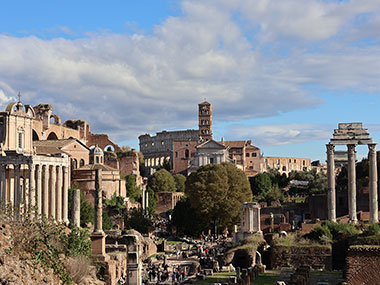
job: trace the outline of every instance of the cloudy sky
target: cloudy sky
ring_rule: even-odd
[[[224,136],[226,140],[251,139],[265,155],[309,157],[313,159],[325,159],[325,144],[339,122],[363,122],[375,140],[380,141],[379,107],[380,103],[380,0],[334,1],[330,0],[207,0],[175,1],[171,0],[107,1],[14,1],[1,4],[0,39],[0,108],[4,109],[20,90],[24,104],[50,103],[62,119],[84,119],[90,123],[92,132],[110,134],[112,141],[138,148],[138,135],[165,130],[197,128],[197,104],[205,99],[214,105],[214,139]],[[365,147],[360,147],[359,156],[365,155],[367,151]]]

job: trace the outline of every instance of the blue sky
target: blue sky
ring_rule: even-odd
[[[94,133],[108,133],[117,143],[138,148],[137,138],[140,134],[197,127],[197,104],[206,98],[214,107],[214,139],[220,139],[223,135],[227,140],[250,139],[268,156],[294,156],[325,160],[325,145],[339,122],[363,122],[376,142],[380,140],[380,126],[377,112],[380,101],[380,50],[379,45],[380,1],[366,0],[339,1],[287,0],[205,0],[179,1],[146,0],[140,1],[7,1],[1,5],[0,38],[0,103],[2,110],[21,91],[24,103],[33,104],[48,103],[53,105],[55,113],[61,116],[63,121],[69,119],[87,119]],[[362,157],[367,153],[366,147],[359,147],[357,156]]]

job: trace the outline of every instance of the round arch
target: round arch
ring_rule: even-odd
[[[48,135],[47,140],[58,140],[58,139],[57,135],[53,132],[52,132]]]
[[[35,141],[39,141],[39,137],[36,131],[33,129],[32,132],[32,140]]]

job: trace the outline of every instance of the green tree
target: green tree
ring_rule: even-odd
[[[153,227],[152,221],[144,216],[142,209],[138,209],[134,208],[132,210],[128,211],[128,213],[125,217],[125,224],[127,229],[133,229],[143,234],[147,234]]]
[[[239,221],[239,211],[241,204],[252,200],[252,194],[249,183],[243,171],[239,170],[236,166],[230,163],[223,163],[221,164],[211,164],[200,167],[197,171],[192,173],[187,179],[185,192],[189,199],[191,207],[197,212],[203,221],[212,221],[214,227],[214,231],[217,232],[217,226],[231,226]]]
[[[195,236],[208,229],[208,223],[202,220],[198,215],[196,210],[192,208],[190,202],[188,198],[185,198],[177,203],[173,210],[171,222],[176,228],[177,235]]]
[[[147,188],[148,196],[148,213],[151,215],[155,213],[156,205],[158,198],[157,199],[157,194],[149,187]]]
[[[176,187],[176,191],[179,192],[184,192],[185,190],[186,177],[183,175],[181,174],[177,174],[173,176],[173,177],[175,181]]]
[[[148,187],[152,189],[155,193],[164,192],[174,192],[176,191],[176,187],[174,179],[172,175],[165,169],[161,169],[157,171],[148,179]]]
[[[265,195],[268,191],[272,189],[272,181],[269,174],[265,172],[263,173],[257,174],[256,176],[252,177],[249,178],[251,189],[254,196],[261,196]]]
[[[128,177],[126,180],[126,187],[127,197],[131,198],[134,201],[138,201],[141,197],[141,192],[140,188],[136,186],[136,175],[132,174],[128,176]]]
[[[171,171],[172,169],[171,163],[170,159],[165,159],[163,164],[162,167],[162,168],[168,170],[166,171]]]

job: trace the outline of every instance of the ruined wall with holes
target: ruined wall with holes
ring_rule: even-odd
[[[113,146],[115,152],[120,151],[120,147],[116,144],[112,142],[107,134],[92,134],[91,131],[88,135],[87,133],[87,146],[89,146],[89,147],[97,145],[104,150],[105,150],[106,147],[110,145]]]

